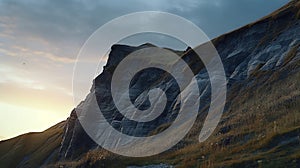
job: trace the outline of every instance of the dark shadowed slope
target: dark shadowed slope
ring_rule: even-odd
[[[65,120],[48,129],[43,132],[37,133],[29,133],[7,140],[0,142],[0,167],[37,167],[40,165],[42,165],[51,154],[56,152],[58,149],[62,140],[63,129],[65,125]]]

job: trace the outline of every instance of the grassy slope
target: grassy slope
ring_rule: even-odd
[[[197,136],[190,136],[189,139],[195,142],[177,151],[167,152],[153,157],[139,158],[131,158],[116,156],[110,154],[102,150],[97,150],[91,151],[77,161],[61,163],[56,164],[56,166],[62,165],[73,166],[92,166],[100,167],[104,165],[108,167],[124,167],[127,165],[141,165],[163,163],[168,163],[182,168],[191,167],[287,167],[300,167],[300,74],[300,61],[283,66],[280,71],[272,72],[265,72],[259,71],[254,74],[260,77],[252,76],[251,80],[256,79],[254,84],[246,88],[244,84],[237,84],[233,90],[229,93],[229,101],[233,102],[228,111],[222,116],[222,120],[212,136],[205,142],[201,144],[197,143]],[[190,132],[195,132],[199,133],[200,128],[196,127]]]
[[[30,133],[26,134],[4,141],[0,141],[0,167],[6,167],[4,168],[13,167],[17,167],[22,161],[22,167],[36,167],[42,164],[45,160],[55,149],[59,147],[62,137],[64,122],[61,122],[43,132],[37,133]]]

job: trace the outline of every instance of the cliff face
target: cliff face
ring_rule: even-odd
[[[93,165],[100,166],[104,164],[117,166],[134,165],[138,163],[167,162],[179,166],[185,167],[201,165],[202,166],[231,166],[235,164],[255,166],[265,163],[283,163],[287,164],[291,162],[292,166],[299,165],[299,152],[300,118],[299,114],[300,94],[299,82],[300,76],[300,10],[300,1],[292,1],[280,9],[256,22],[245,26],[239,29],[216,38],[213,42],[223,62],[228,84],[228,95],[224,113],[220,123],[214,134],[203,144],[198,144],[196,137],[201,129],[201,125],[207,111],[210,100],[210,83],[207,72],[201,61],[196,59],[194,52],[189,49],[185,51],[176,51],[190,66],[196,76],[200,92],[201,104],[197,121],[190,134],[170,152],[157,157],[138,160],[125,158],[103,154],[103,150],[86,134],[78,120],[76,111],[80,113],[81,106],[89,100],[85,100],[72,111],[64,126],[60,145],[56,145],[52,154],[45,158],[44,164],[56,162],[66,165],[70,165],[67,161],[79,161],[78,165],[85,166]],[[112,46],[107,63],[102,73],[94,80],[91,91],[95,91],[98,103],[102,104],[107,121],[116,129],[126,134],[134,136],[145,136],[162,131],[173,121],[177,114],[176,97],[179,93],[175,80],[163,72],[153,69],[137,75],[130,86],[133,103],[138,99],[142,100],[136,105],[140,108],[146,108],[150,105],[147,99],[147,95],[142,95],[143,91],[153,88],[162,88],[168,94],[168,101],[162,117],[152,122],[139,123],[131,122],[119,114],[113,103],[110,93],[110,83],[113,71],[122,59],[134,51],[153,46],[150,44],[145,44],[137,47],[118,45]],[[29,161],[23,160],[21,166]],[[1,141],[0,149],[5,144]]]
[[[153,47],[151,44],[143,44],[143,45],[136,47],[121,45],[116,45],[112,46],[107,63],[104,68],[103,72],[93,81],[93,85],[90,92],[95,92],[98,104],[107,121],[117,130],[128,135],[135,136],[147,136],[153,133],[157,127],[170,123],[176,117],[178,110],[173,110],[176,108],[176,104],[175,100],[179,93],[179,90],[175,80],[168,74],[158,69],[149,69],[144,72],[138,73],[132,81],[130,87],[132,100],[139,109],[145,109],[150,106],[150,102],[147,99],[147,94],[142,93],[153,88],[160,88],[165,91],[168,99],[166,107],[161,115],[158,119],[148,122],[139,123],[126,118],[118,111],[113,102],[110,87],[113,73],[118,64],[129,54],[144,48]],[[72,111],[71,115],[68,119],[60,152],[61,159],[70,159],[78,157],[81,154],[97,147],[97,144],[90,139],[83,129],[77,117],[85,103],[89,103],[90,93],[86,99],[76,108]],[[175,51],[179,54],[183,54],[183,52]],[[77,152],[80,147],[81,152]]]
[[[282,68],[299,60],[300,28],[299,23],[299,16],[296,15],[299,10],[299,4],[294,1],[287,6],[282,8],[270,15],[255,23],[246,26],[236,31],[224,35],[218,38],[213,40],[216,47],[223,62],[228,82],[228,88],[230,93],[231,86],[247,81],[246,87],[256,80],[255,75],[265,72],[272,72],[263,77],[265,78],[273,72],[278,71]],[[151,46],[149,43],[138,47],[133,47],[121,45],[113,45],[108,61],[103,71],[94,81],[94,86],[99,104],[104,104],[108,110],[104,110],[108,115],[108,121],[118,130],[130,135],[139,136],[145,136],[156,130],[155,127],[169,123],[176,117],[176,111],[174,107],[177,95],[175,81],[171,79],[162,78],[163,73],[155,70],[149,71],[137,77],[137,78],[130,88],[138,91],[132,95],[135,99],[145,90],[152,87],[160,87],[170,91],[170,100],[163,119],[156,120],[153,122],[140,124],[128,121],[122,116],[118,114],[111,97],[110,92],[110,85],[112,73],[121,60],[129,54],[139,49]],[[84,132],[79,123],[74,112],[72,112],[71,116],[67,123],[64,136],[64,141],[62,142],[61,155],[68,159],[75,155],[77,148],[84,147],[83,152],[98,146],[90,140]],[[193,51],[186,51],[181,53],[183,58],[192,68],[196,74],[201,94],[201,102],[206,101],[199,111],[203,111],[209,101],[210,95],[210,88],[208,74],[200,61],[195,59]],[[227,103],[228,108],[231,102]],[[289,71],[284,75],[289,75]],[[154,79],[149,80],[150,76]]]

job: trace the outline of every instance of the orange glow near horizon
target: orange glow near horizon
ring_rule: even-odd
[[[19,61],[19,56],[7,56],[0,53],[0,74],[1,72],[0,84],[0,140],[8,139],[29,132],[39,132],[44,130],[67,118],[71,111],[74,107],[71,89],[72,73],[73,64],[67,63],[49,63],[49,60],[41,59],[36,63],[33,61],[24,65],[23,63]]]
[[[0,116],[1,120],[0,125],[0,140],[7,139],[26,133],[31,132],[39,132],[44,130],[61,121],[65,120],[74,106],[72,100],[72,96],[58,92],[53,92],[45,90],[31,89],[25,88],[21,89],[11,88],[12,89],[5,88],[1,88],[0,105]]]
[[[6,111],[6,113],[1,113],[1,116],[2,120],[0,124],[1,130],[1,140],[8,139],[12,138],[25,133],[32,132],[41,132],[55,124],[66,119],[66,116],[57,114],[51,109],[46,110],[24,107],[16,105],[4,103],[0,103],[0,110],[2,111]]]

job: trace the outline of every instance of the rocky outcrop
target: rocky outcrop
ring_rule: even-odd
[[[250,84],[251,80],[255,80],[257,74],[261,72],[270,71],[275,71],[283,66],[290,64],[300,59],[299,49],[300,41],[300,23],[299,18],[296,14],[299,10],[300,3],[296,1],[292,1],[291,3],[272,14],[264,18],[253,24],[250,24],[242,28],[213,40],[216,47],[223,62],[228,82],[228,90],[233,85],[247,80]],[[164,72],[153,69],[144,73],[138,74],[130,88],[136,91],[132,93],[133,100],[136,100],[142,92],[150,88],[158,87],[162,88],[169,93],[169,97],[167,107],[163,113],[163,116],[158,119],[148,123],[139,123],[130,121],[119,114],[113,103],[110,93],[110,83],[113,71],[122,59],[124,59],[128,54],[143,48],[151,47],[151,44],[145,44],[137,47],[121,45],[116,45],[112,46],[107,63],[102,73],[94,80],[92,89],[94,89],[96,93],[98,103],[103,110],[107,120],[116,129],[126,134],[136,136],[145,136],[151,134],[159,126],[172,122],[176,116],[177,112],[176,103],[176,97],[178,94],[178,89],[176,92],[176,83],[170,76],[166,77]],[[72,112],[65,127],[64,136],[60,150],[60,155],[61,159],[69,159],[80,156],[81,154],[98,146],[88,137],[78,121],[75,108]],[[210,100],[210,84],[208,75],[201,61],[196,59],[195,54],[192,50],[187,49],[187,51],[179,52],[184,60],[189,64],[196,76],[200,90],[202,105],[200,109],[205,107]],[[140,105],[141,108],[149,106],[145,100]],[[143,96],[142,99],[147,99]]]
[[[96,143],[93,142],[86,133],[78,120],[77,115],[75,109],[71,112],[71,116],[67,119],[66,124],[64,130],[63,138],[61,144],[59,152],[59,156],[60,160],[69,159],[80,156],[81,154],[86,152],[90,149],[97,147]]]
[[[162,71],[157,69],[152,69],[144,73],[137,74],[131,85],[131,95],[134,102],[138,99],[143,100],[147,99],[147,95],[140,96],[142,92],[151,88],[159,87],[166,91],[168,100],[167,107],[162,114],[162,118],[157,119],[153,121],[145,123],[139,123],[128,119],[119,113],[112,100],[110,86],[113,72],[117,65],[129,54],[142,48],[153,47],[151,44],[143,44],[143,45],[136,47],[121,45],[115,45],[111,47],[111,51],[107,62],[102,73],[93,81],[93,85],[90,92],[95,91],[98,103],[98,104],[106,119],[114,128],[129,135],[138,136],[146,136],[150,134],[155,130],[157,126],[163,125],[172,121],[176,116],[176,110],[173,110],[175,103],[174,101],[179,92],[179,90],[174,79],[169,75]],[[87,101],[83,101],[78,107],[73,110],[69,118],[68,118],[60,151],[60,159],[72,159],[73,157],[77,157],[82,153],[97,147],[97,146],[89,137],[85,132],[77,118],[77,114],[80,114],[81,107]],[[150,105],[148,101],[139,101],[141,102],[135,105],[141,109],[146,108]],[[181,53],[178,50],[177,53]]]

